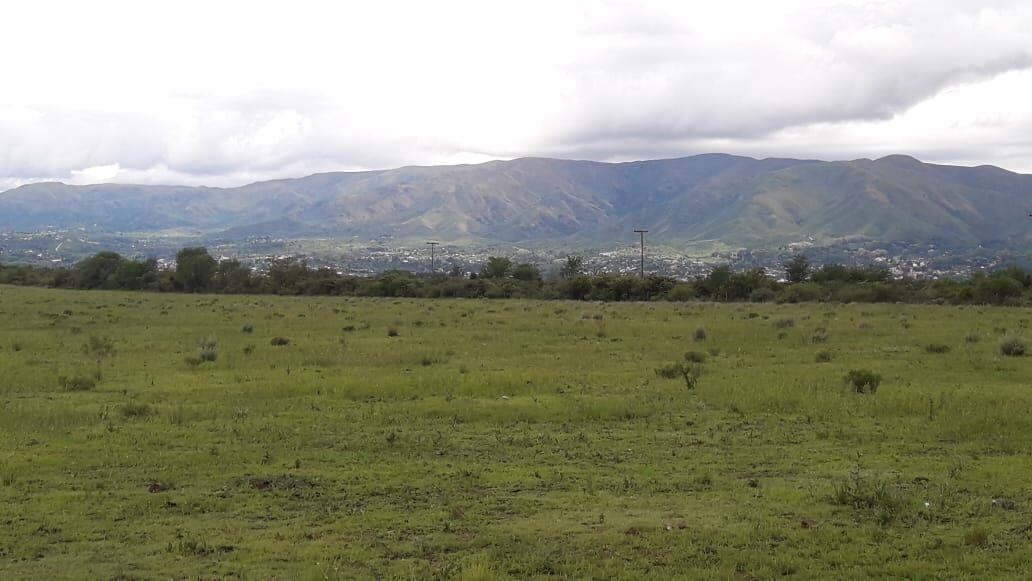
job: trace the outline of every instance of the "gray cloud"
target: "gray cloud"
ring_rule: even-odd
[[[315,53],[282,45],[285,56],[263,66],[270,52],[259,52],[244,68],[252,73],[215,87],[221,68],[196,78],[186,75],[159,86],[163,71],[149,72],[138,82],[132,74],[109,73],[120,85],[67,86],[67,98],[41,98],[42,91],[0,95],[0,189],[40,179],[88,179],[87,167],[119,165],[118,181],[223,185],[332,170],[475,161],[496,157],[543,155],[605,160],[641,159],[720,151],[758,156],[792,156],[843,159],[906,152],[937,162],[990,163],[1032,171],[1032,106],[1006,94],[1032,91],[1032,8],[1020,2],[868,2],[845,0],[833,4],[799,0],[785,3],[732,3],[722,8],[683,3],[599,2],[555,13],[546,4],[527,4],[518,23],[491,17],[482,31],[445,10],[424,28],[441,31],[410,42],[387,32],[336,47],[323,30]],[[232,58],[245,58],[256,38],[241,37]],[[392,20],[370,18],[368,27],[386,27]],[[203,55],[179,68],[204,67]],[[136,90],[139,99],[118,96]]]

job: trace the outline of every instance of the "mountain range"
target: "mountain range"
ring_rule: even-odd
[[[51,182],[25,185],[0,194],[0,230],[23,231],[81,227],[124,233],[184,233],[201,238],[242,239],[254,236],[380,239],[420,242],[431,239],[458,244],[511,244],[558,241],[570,244],[605,246],[636,228],[648,229],[651,241],[675,246],[712,241],[743,248],[777,245],[809,238],[821,243],[856,236],[888,242],[931,242],[960,247],[991,243],[1015,243],[1032,241],[1028,212],[1032,207],[1032,177],[991,166],[967,167],[928,164],[899,154],[875,160],[827,161],[770,158],[759,159],[721,154],[706,154],[683,158],[617,163],[528,158],[471,165],[412,167],[375,171],[327,173],[226,188],[108,184],[77,186]]]

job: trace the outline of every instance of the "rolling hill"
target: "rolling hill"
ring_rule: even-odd
[[[831,162],[788,159],[758,159],[720,154],[706,154],[686,158],[617,163],[528,158],[474,165],[411,167],[380,171],[328,173],[252,184],[235,188],[117,185],[72,186],[59,183],[36,183],[0,193],[0,230],[35,231],[51,228],[88,227],[107,231],[145,233],[188,231],[200,237],[234,239],[265,235],[296,238],[318,236],[372,239],[388,235],[400,241],[435,239],[447,242],[488,244],[556,241],[601,246],[635,228],[649,228],[652,241],[674,245],[714,240],[738,247],[762,247],[812,237],[819,242],[858,235],[883,241],[934,242],[955,246],[973,246],[992,242],[1029,240],[1028,208],[1032,208],[1032,177],[990,166],[964,167],[927,164],[906,156]]]

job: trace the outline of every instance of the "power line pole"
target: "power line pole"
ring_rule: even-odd
[[[432,275],[435,270],[435,248],[440,242],[431,242],[433,241],[425,243],[430,246],[431,250],[431,267],[430,271]]]
[[[633,231],[640,234],[641,250],[640,275],[640,278],[644,279],[644,234],[648,232],[648,230],[643,230],[637,229]]]

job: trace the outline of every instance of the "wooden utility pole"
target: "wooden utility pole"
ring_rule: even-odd
[[[433,241],[425,243],[430,246],[431,250],[431,266],[430,271],[432,275],[435,271],[435,248],[440,242],[431,242]]]
[[[640,273],[640,278],[644,279],[644,234],[648,232],[648,230],[643,230],[637,229],[633,231],[640,234],[641,250]]]

